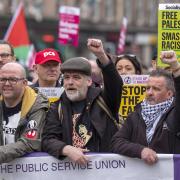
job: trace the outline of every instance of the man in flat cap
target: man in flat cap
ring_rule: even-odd
[[[96,55],[98,64],[102,71],[104,82],[104,89],[100,88],[96,88],[92,85],[91,70],[91,66],[87,59],[80,57],[75,57],[64,62],[61,67],[61,71],[64,75],[64,87],[65,91],[62,95],[59,101],[58,101],[51,106],[46,118],[46,123],[44,128],[42,146],[43,150],[56,157],[56,158],[60,158],[63,156],[68,156],[71,160],[81,164],[86,164],[88,160],[84,153],[85,152],[110,152],[110,141],[112,136],[118,129],[116,121],[118,118],[118,113],[123,83],[121,78],[118,74],[110,58],[105,54],[101,40],[95,39],[88,39],[87,45],[90,51]]]

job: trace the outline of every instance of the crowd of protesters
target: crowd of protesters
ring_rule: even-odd
[[[135,107],[135,111],[129,114],[121,128],[118,124],[118,114],[121,101],[123,82],[121,75],[142,75],[142,67],[137,57],[132,54],[124,54],[116,56],[115,61],[105,51],[101,39],[87,39],[87,49],[96,56],[96,60],[89,60],[84,57],[73,57],[64,61],[59,52],[51,48],[44,49],[36,53],[35,62],[33,67],[37,77],[33,83],[28,83],[25,68],[16,61],[13,48],[8,42],[0,41],[0,131],[0,164],[7,162],[31,152],[40,151],[44,151],[59,159],[68,156],[72,161],[82,164],[89,162],[85,152],[104,152],[108,153],[112,152],[132,157],[140,158],[149,164],[153,164],[157,162],[157,153],[176,154],[180,154],[180,124],[178,118],[178,111],[180,104],[180,66],[174,51],[167,51],[161,52],[161,61],[169,66],[170,71],[154,66],[147,83],[145,99]],[[46,96],[39,92],[38,87],[63,87],[63,91],[57,101],[53,103],[49,102]]]

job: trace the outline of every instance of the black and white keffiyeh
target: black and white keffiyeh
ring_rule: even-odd
[[[147,101],[145,99],[141,104],[142,109],[141,114],[145,122],[146,126],[146,135],[148,143],[151,141],[152,137],[153,134],[149,133],[153,127],[154,123],[157,119],[160,119],[162,115],[166,112],[171,105],[173,101],[174,97],[171,98],[161,103],[154,105],[149,105]]]

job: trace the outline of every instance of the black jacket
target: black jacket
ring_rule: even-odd
[[[117,131],[117,127],[115,124],[104,111],[96,102],[97,97],[101,95],[111,111],[114,117],[118,120],[118,111],[120,103],[122,88],[123,83],[121,78],[118,74],[112,62],[106,66],[102,67],[102,71],[104,79],[104,90],[100,89],[101,88],[90,87],[87,94],[86,101],[86,107],[83,113],[81,118],[83,118],[90,121],[93,127],[93,134],[91,142],[88,146],[90,151],[99,152],[110,152],[110,141],[113,134]],[[47,115],[46,124],[44,128],[42,146],[43,150],[54,156],[58,158],[62,155],[62,150],[65,145],[72,145],[72,114],[71,103],[64,92],[61,97],[60,100],[52,105]],[[59,101],[61,102],[62,117],[59,118],[58,109]]]
[[[173,103],[172,104],[165,114],[163,114],[156,127],[154,134],[150,143],[150,144],[147,143],[146,136],[146,126],[144,121],[141,115],[141,106],[139,105],[136,107],[134,112],[130,114],[121,129],[116,133],[112,139],[112,152],[132,157],[136,157],[141,158],[141,152],[144,147],[148,147],[152,149],[158,153],[171,154],[179,154],[180,152],[180,139],[179,135],[180,129],[180,124],[179,117],[180,113],[178,112],[180,109],[180,77],[174,79],[176,92],[176,96]]]

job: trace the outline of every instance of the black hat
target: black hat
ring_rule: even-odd
[[[141,64],[140,63],[137,57],[135,56],[137,55],[131,54],[121,54],[123,55],[118,55],[116,58],[115,65],[116,67],[116,65],[120,60],[124,59],[124,58],[129,60],[133,65],[135,69],[136,73],[137,74],[141,74],[142,72]]]
[[[87,59],[83,57],[74,57],[76,58],[72,58],[65,61],[61,66],[61,72],[63,73],[67,71],[75,71],[80,72],[86,75],[91,76],[91,66]]]

